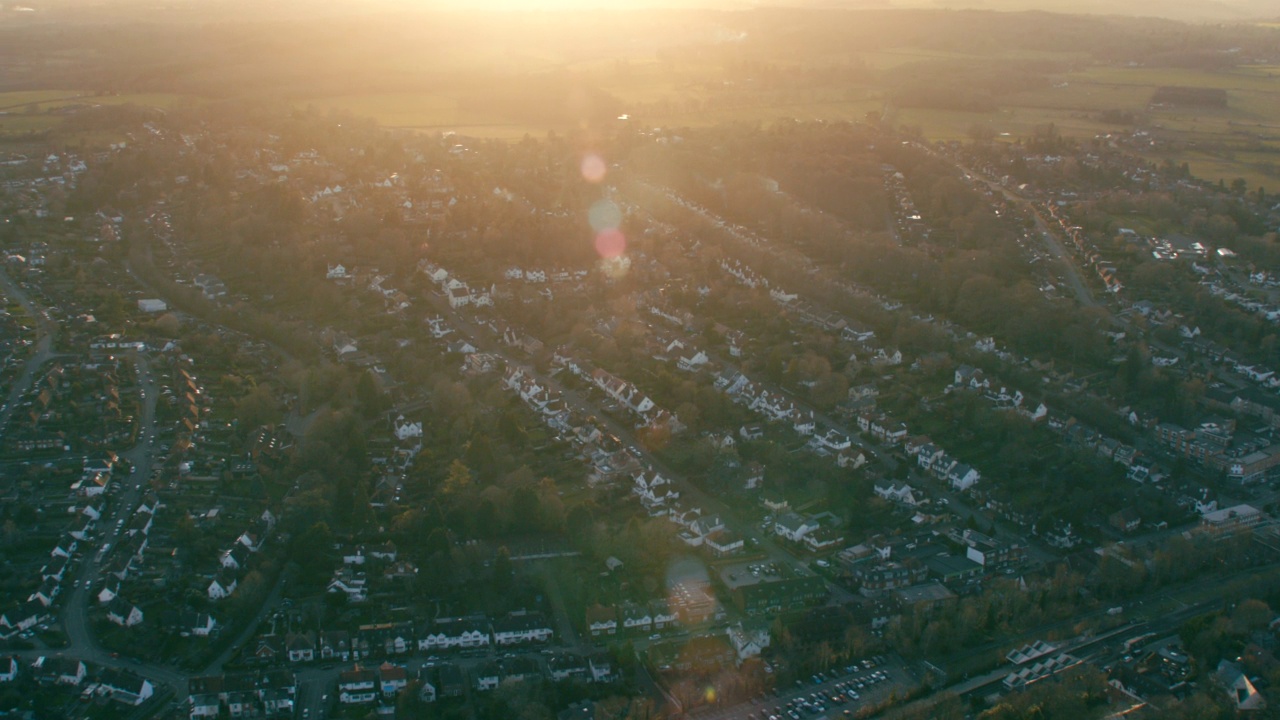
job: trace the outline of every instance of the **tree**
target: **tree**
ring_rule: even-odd
[[[262,426],[278,423],[283,417],[282,410],[274,393],[265,385],[258,385],[237,401],[236,406],[237,419],[245,432]]]
[[[454,459],[450,466],[440,493],[447,498],[454,498],[470,489],[472,482],[472,475],[470,469],[459,459]]]
[[[492,567],[493,573],[493,588],[499,595],[503,595],[510,590],[514,575],[509,549],[505,545],[498,548]]]
[[[587,539],[588,535],[593,523],[593,518],[590,510],[585,504],[577,504],[569,510],[566,520],[566,529],[570,539],[577,542]]]

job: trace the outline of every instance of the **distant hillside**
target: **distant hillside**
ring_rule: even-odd
[[[1119,15],[1138,17],[1158,17],[1191,22],[1223,22],[1280,19],[1280,0],[1136,0],[1120,3],[1109,0],[796,0],[783,2],[761,2],[762,5],[804,6],[842,8],[861,8],[872,7],[978,9],[1005,11],[1038,10],[1074,14]]]

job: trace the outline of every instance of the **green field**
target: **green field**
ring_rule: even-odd
[[[80,130],[61,132],[61,128],[67,119],[74,114],[73,108],[80,106],[108,106],[129,104],[166,109],[203,101],[199,98],[177,94],[101,94],[72,90],[44,90],[40,91],[21,91],[0,93],[0,139],[20,137],[48,132],[57,133],[62,141],[98,146],[124,139],[112,132]]]
[[[1174,146],[1151,159],[1188,163],[1195,175],[1212,180],[1244,177],[1251,187],[1280,187],[1277,167],[1280,149],[1280,65],[1245,65],[1222,71],[1090,65],[1082,55],[995,50],[982,56],[905,47],[860,52],[855,48],[827,59],[833,64],[861,61],[881,72],[911,63],[1056,61],[1071,71],[1051,76],[1043,87],[998,97],[999,110],[983,113],[917,108],[891,108],[891,123],[917,127],[930,139],[967,139],[975,126],[990,127],[1000,139],[1024,138],[1051,122],[1062,135],[1082,140],[1126,128],[1101,121],[1102,112],[1121,111],[1133,114]],[[461,44],[446,52],[449,67],[484,67],[517,85],[522,75],[537,83],[557,73],[607,94],[626,112],[653,126],[707,126],[729,122],[769,123],[784,117],[805,120],[860,120],[870,111],[884,109],[886,88],[849,84],[753,86],[749,77],[727,74],[722,59],[712,56],[674,60],[635,50],[621,62],[594,48],[560,54]],[[509,139],[572,131],[573,123],[522,118],[521,105],[502,108],[486,85],[461,81],[459,76],[429,89],[293,97],[294,106],[343,111],[375,120],[383,127]],[[176,94],[99,95],[71,88],[0,93],[0,138],[55,132],[78,106],[126,104],[170,108],[204,100]],[[1227,108],[1149,108],[1152,93],[1164,85],[1227,90]],[[98,143],[116,139],[109,134],[81,132],[61,139]]]

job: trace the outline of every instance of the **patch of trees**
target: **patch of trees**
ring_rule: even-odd
[[[1227,93],[1225,89],[1219,88],[1172,86],[1161,86],[1152,94],[1151,103],[1156,104],[1193,107],[1208,107],[1225,108],[1227,104]]]

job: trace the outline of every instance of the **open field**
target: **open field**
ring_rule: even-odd
[[[992,94],[999,108],[991,113],[889,106],[891,123],[919,127],[927,138],[965,140],[974,126],[987,126],[1003,139],[1025,138],[1051,122],[1062,135],[1084,141],[1104,133],[1123,132],[1127,126],[1102,122],[1102,113],[1127,112],[1165,143],[1145,155],[1153,161],[1187,162],[1196,175],[1212,180],[1244,177],[1251,186],[1280,186],[1273,155],[1280,150],[1280,65],[1257,63],[1219,71],[1110,65],[1091,61],[1088,51],[1044,51],[1018,44],[988,46],[974,52],[908,45],[863,48],[827,44],[793,58],[799,82],[789,82],[787,64],[773,58],[774,46],[686,53],[659,52],[662,43],[638,42],[621,47],[589,33],[576,44],[523,46],[501,33],[485,42],[466,43],[446,36],[423,57],[419,44],[391,47],[378,56],[381,75],[363,87],[308,91],[290,82],[277,93],[299,108],[309,106],[371,118],[387,128],[511,139],[571,131],[579,122],[576,110],[566,110],[583,90],[597,95],[596,120],[607,121],[615,109],[651,126],[706,126],[729,122],[770,123],[784,117],[802,120],[861,120],[870,111],[883,110],[896,88],[883,85],[898,67],[924,63],[1017,68],[1021,65],[1059,69],[1034,90]],[[0,92],[0,138],[59,130],[76,106],[125,104],[170,108],[205,101],[195,95],[148,93],[109,95],[56,86],[50,90]],[[1148,107],[1152,95],[1162,86],[1225,89],[1228,107]],[[827,67],[853,72],[823,76]],[[858,73],[859,63],[870,69],[869,77]],[[709,39],[692,32],[694,42]]]
[[[0,93],[0,139],[18,137],[49,132],[57,133],[63,142],[100,146],[124,139],[109,131],[91,130],[78,130],[62,132],[61,128],[77,107],[92,106],[134,105],[167,109],[190,103],[204,102],[200,98],[178,94],[101,94],[72,90],[44,90]]]

